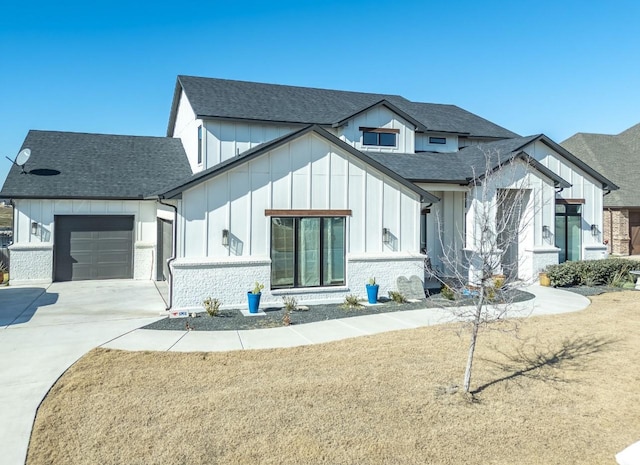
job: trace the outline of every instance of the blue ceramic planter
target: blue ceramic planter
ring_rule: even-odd
[[[258,313],[259,306],[260,302],[261,293],[255,294],[248,292],[247,295],[248,295],[248,299],[249,313]]]
[[[368,301],[369,304],[373,304],[377,303],[379,286],[378,284],[374,284],[374,285],[367,284],[366,286]]]

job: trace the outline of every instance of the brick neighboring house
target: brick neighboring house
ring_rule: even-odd
[[[605,194],[604,199],[604,238],[608,243],[610,253],[617,255],[640,255],[640,123],[616,135],[584,133],[577,133],[560,144],[578,157],[608,178],[616,182],[621,189]]]

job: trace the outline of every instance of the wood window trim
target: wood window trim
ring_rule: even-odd
[[[390,133],[399,134],[400,130],[399,129],[387,128],[376,128],[364,127],[360,127],[359,130],[363,132],[384,133]]]
[[[579,204],[586,204],[585,199],[581,199],[578,198],[574,199],[556,199],[556,204],[572,205]]]
[[[265,216],[270,217],[270,216],[285,217],[341,217],[352,216],[352,210],[301,210],[303,209],[295,210],[265,209]]]

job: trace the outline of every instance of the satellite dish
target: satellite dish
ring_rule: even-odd
[[[31,155],[31,150],[28,148],[24,148],[17,156],[15,162],[18,166],[23,167],[29,159]]]

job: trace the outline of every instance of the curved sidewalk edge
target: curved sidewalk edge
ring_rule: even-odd
[[[138,329],[116,338],[101,346],[105,348],[135,351],[201,352],[282,348],[321,343],[403,329],[408,329],[452,322],[456,320],[449,309],[429,308],[425,309],[368,315],[332,320],[325,320],[301,325],[262,329],[226,331],[178,331]],[[590,306],[590,299],[572,292],[537,285],[533,285],[523,289],[535,295],[535,299],[517,304],[518,316],[548,315],[578,311]]]

